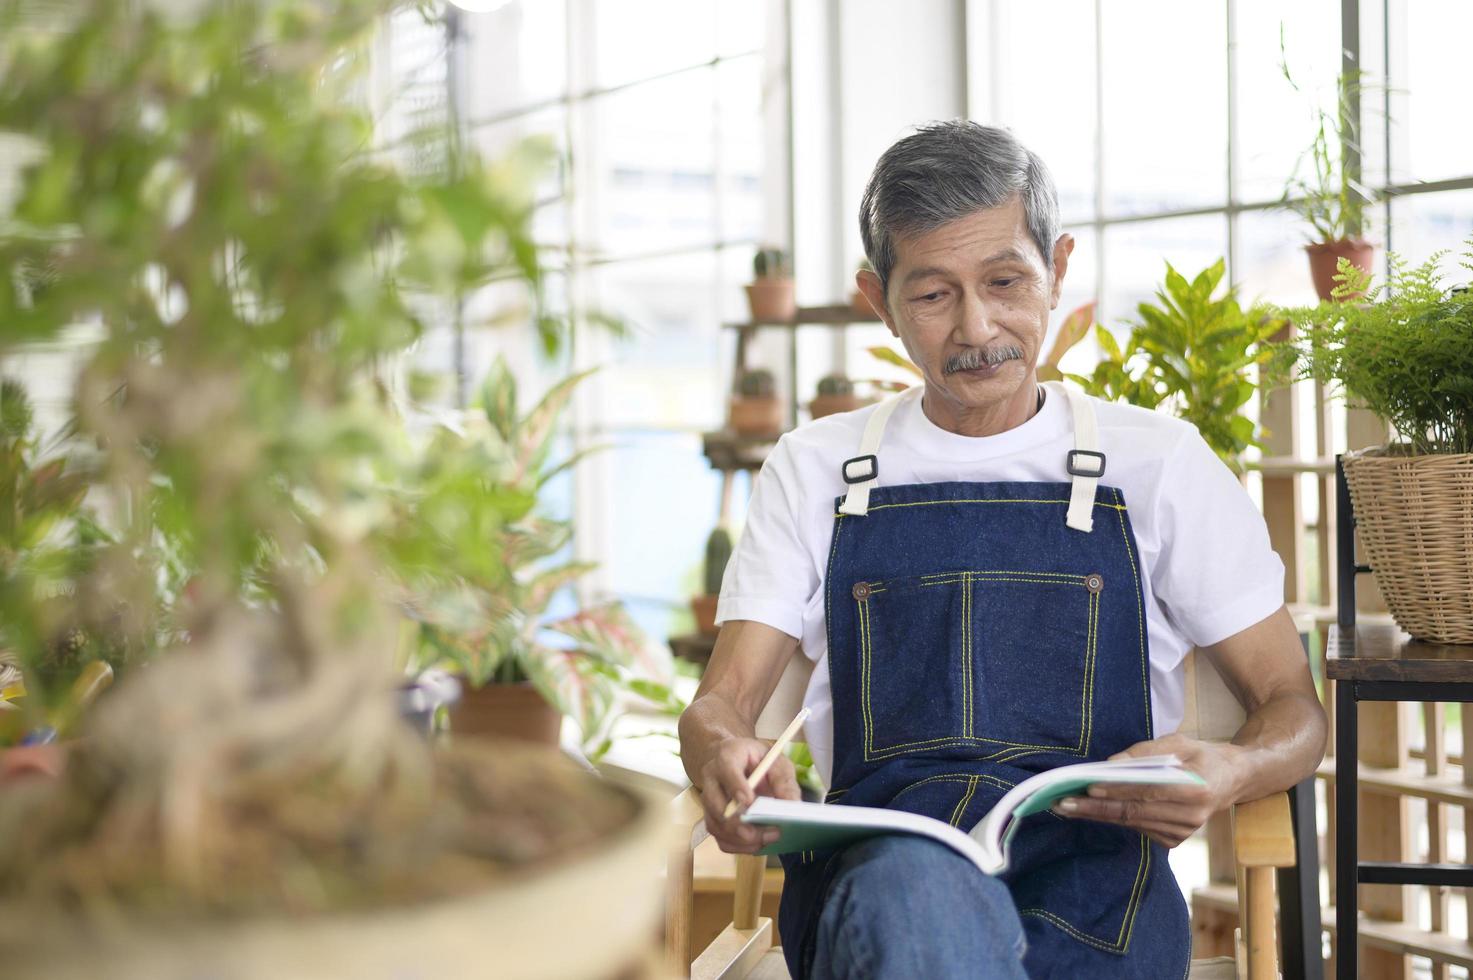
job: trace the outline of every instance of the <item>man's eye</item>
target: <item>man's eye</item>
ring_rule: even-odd
[[[917,300],[921,302],[934,302],[940,299],[944,294],[940,292],[933,292],[917,297]]]
[[[992,286],[1005,288],[1010,286],[1017,282],[1017,277],[1004,277],[992,281]]]

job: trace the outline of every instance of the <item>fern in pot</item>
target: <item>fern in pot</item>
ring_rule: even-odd
[[[1473,643],[1473,568],[1467,544],[1473,537],[1473,292],[1447,288],[1437,269],[1442,253],[1413,268],[1392,254],[1387,282],[1373,287],[1371,277],[1342,258],[1333,301],[1285,312],[1301,330],[1294,347],[1302,375],[1336,386],[1349,400],[1386,420],[1395,433],[1395,442],[1345,454],[1342,460],[1364,548],[1394,619],[1414,637],[1435,642]],[[1473,239],[1464,246],[1461,266],[1473,274]],[[1337,301],[1363,294],[1361,302]]]

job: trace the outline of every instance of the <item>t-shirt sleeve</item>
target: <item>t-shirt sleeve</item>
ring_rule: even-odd
[[[718,623],[735,619],[762,622],[798,639],[802,636],[803,613],[809,598],[818,587],[817,575],[803,542],[797,472],[790,445],[785,436],[774,448],[758,474],[748,506],[747,519],[724,576],[716,617]]]
[[[1193,428],[1178,444],[1165,466],[1157,504],[1160,551],[1150,574],[1153,593],[1184,637],[1198,648],[1218,642],[1266,619],[1283,605],[1284,565],[1271,547],[1264,519],[1238,479]]]

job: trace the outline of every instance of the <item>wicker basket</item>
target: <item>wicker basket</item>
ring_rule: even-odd
[[[1473,643],[1473,454],[1402,455],[1378,448],[1344,454],[1343,464],[1363,547],[1395,622],[1417,639],[1445,643]]]

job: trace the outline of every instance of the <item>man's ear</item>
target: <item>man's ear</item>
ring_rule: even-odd
[[[885,291],[881,284],[877,273],[868,269],[862,269],[856,272],[855,280],[857,288],[862,292],[877,314],[882,319],[893,336],[899,337],[886,302]]]
[[[1051,287],[1050,309],[1056,309],[1060,298],[1062,285],[1066,274],[1069,260],[1076,242],[1070,233],[1063,233],[1057,239],[1053,248],[1053,273]]]

